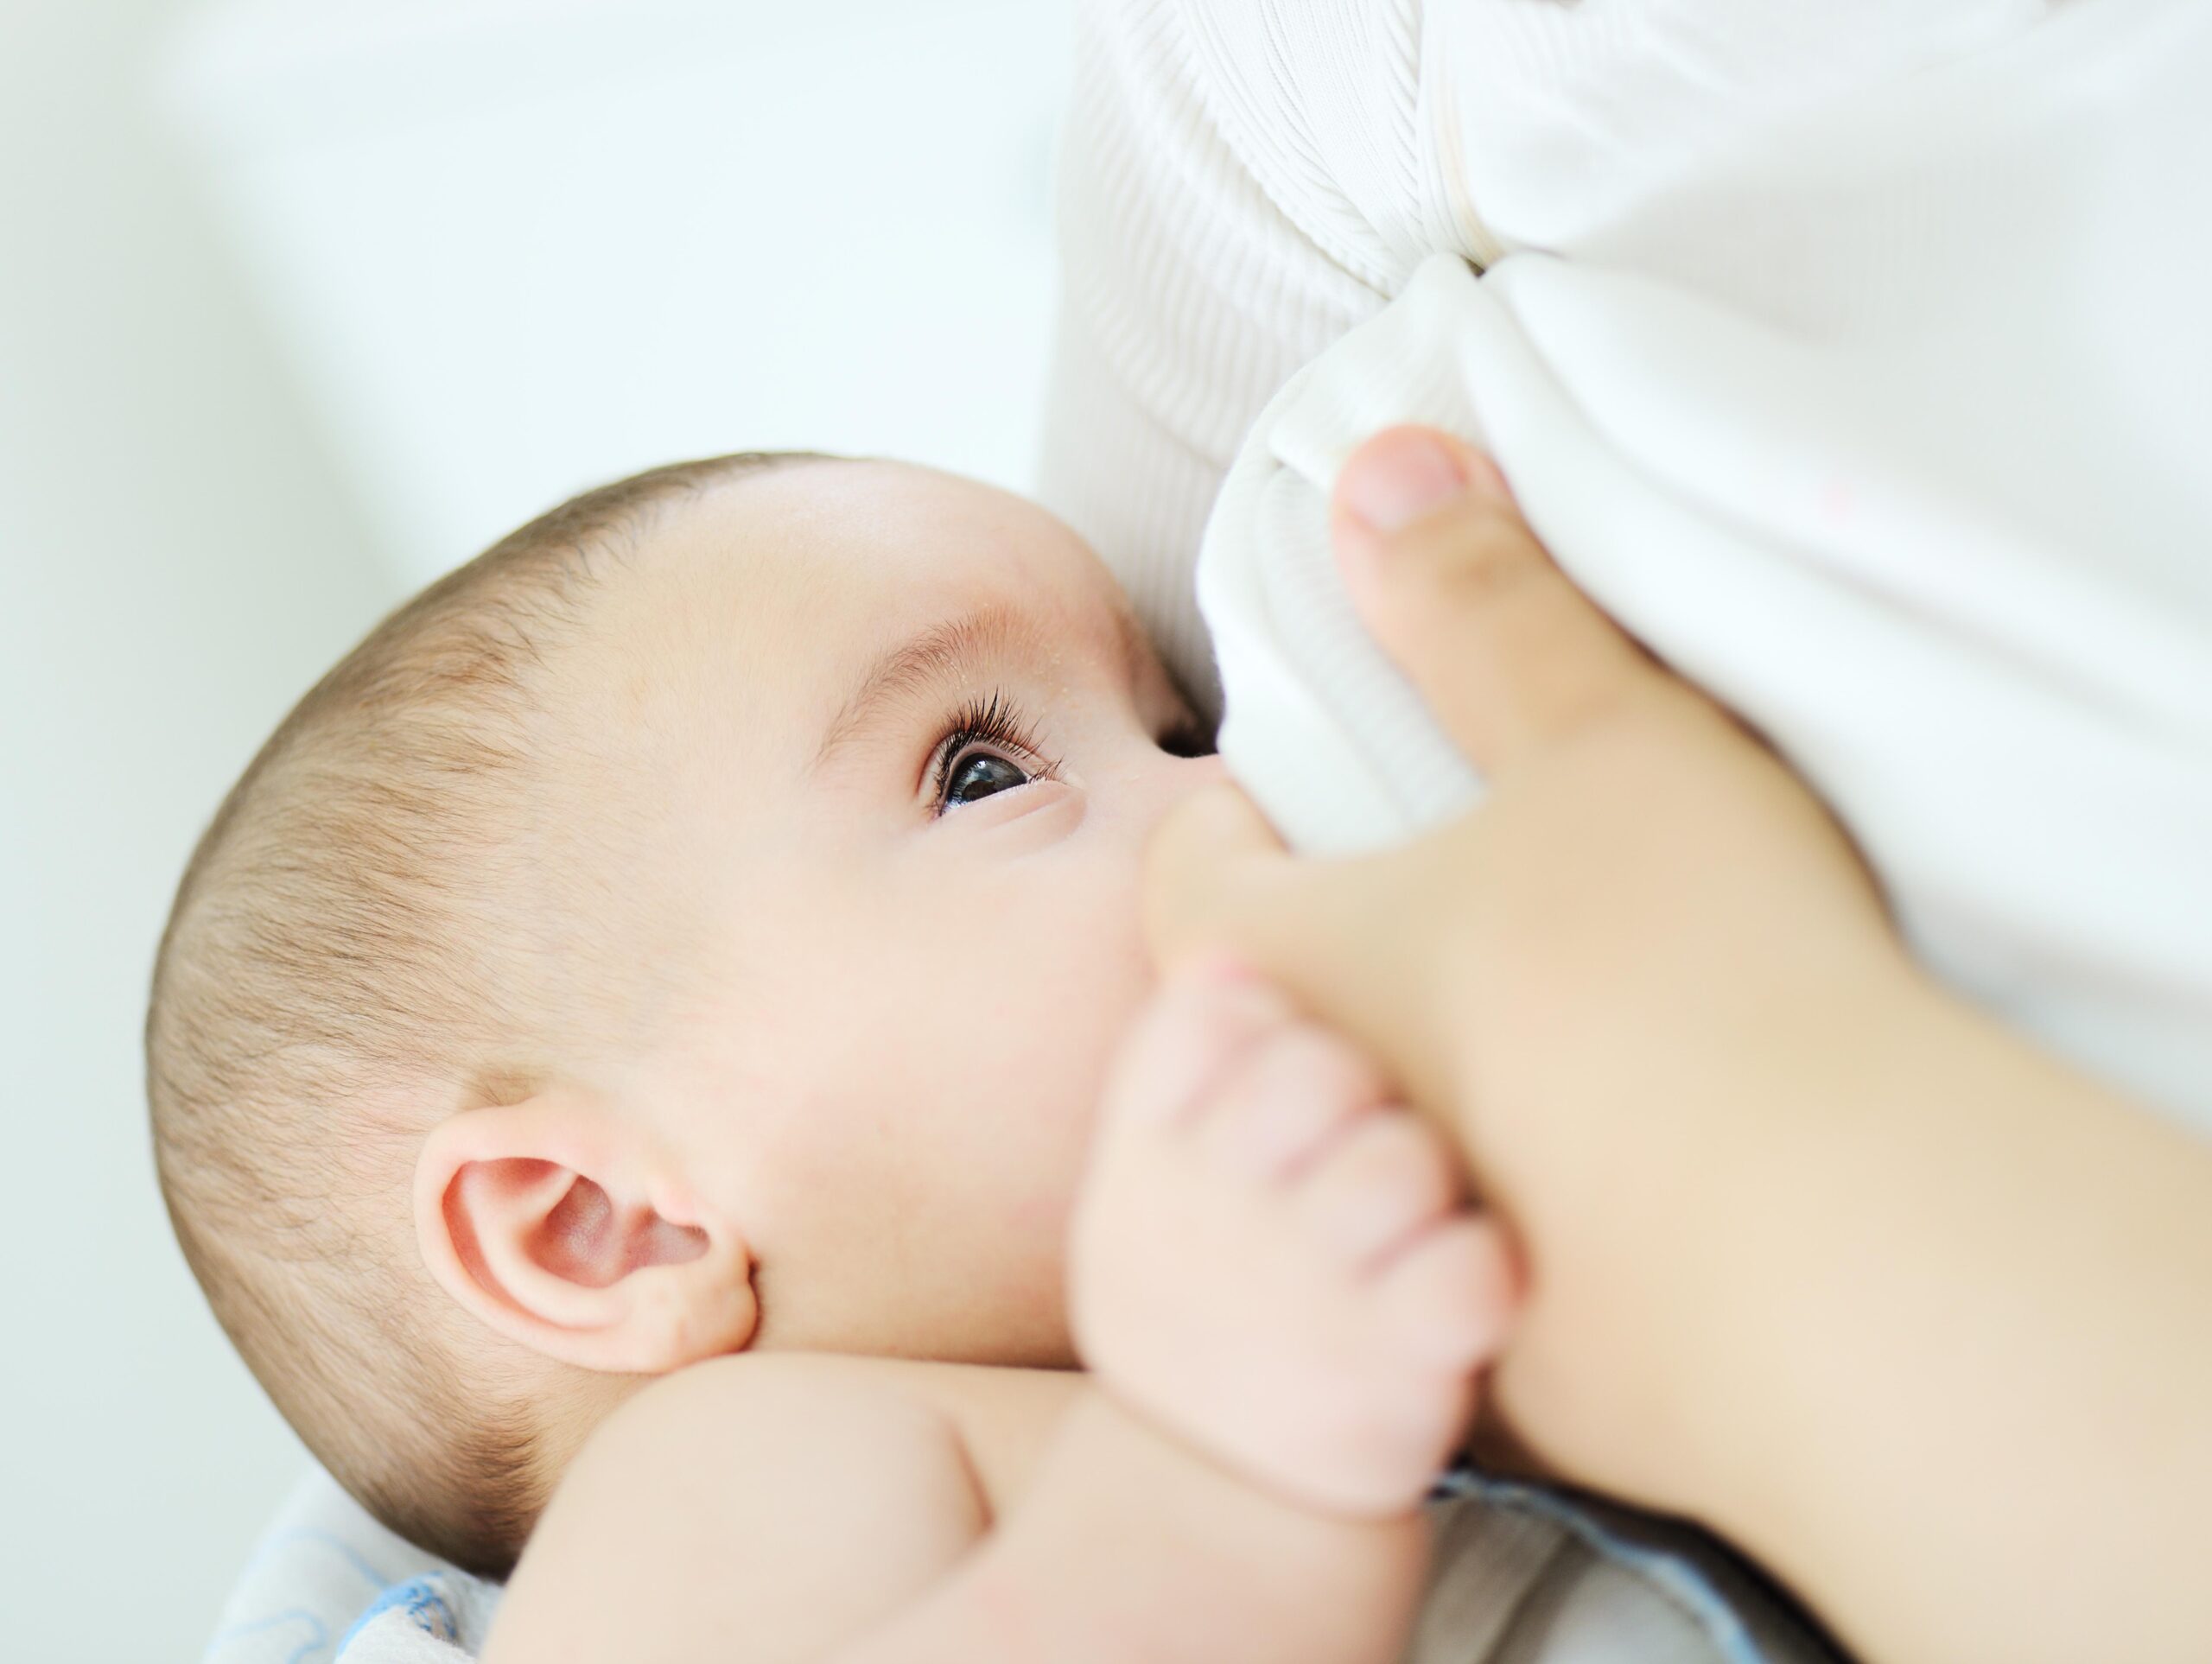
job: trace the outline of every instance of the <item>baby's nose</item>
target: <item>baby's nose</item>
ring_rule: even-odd
[[[1174,759],[1166,790],[1161,792],[1154,816],[1154,824],[1194,794],[1231,778],[1218,753]]]
[[[1185,792],[1194,791],[1212,784],[1228,781],[1230,778],[1224,759],[1217,753],[1179,759],[1182,775],[1182,786]]]
[[[1149,829],[1194,793],[1230,778],[1218,754],[1187,757],[1154,753],[1141,765],[1141,772],[1130,782],[1137,789],[1128,801],[1137,807],[1141,824]]]

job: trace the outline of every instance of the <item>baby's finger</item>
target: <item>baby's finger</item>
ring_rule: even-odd
[[[1348,1046],[1310,1026],[1296,1025],[1279,1032],[1247,1051],[1192,1113],[1193,1135],[1207,1158],[1221,1170],[1249,1180],[1265,1182],[1287,1176],[1309,1161],[1338,1128],[1381,1102],[1385,1088],[1371,1067]]]
[[[1314,1239],[1326,1243],[1350,1265],[1378,1270],[1414,1239],[1453,1210],[1460,1196],[1460,1180],[1433,1136],[1408,1113],[1393,1110],[1370,1114],[1355,1121],[1296,1178],[1292,1200]]]
[[[1384,1264],[1377,1278],[1375,1294],[1399,1335],[1444,1369],[1471,1369],[1493,1358],[1502,1348],[1520,1301],[1512,1252],[1503,1229],[1490,1216],[1460,1212],[1446,1218],[1415,1237]]]
[[[1166,978],[1122,1044],[1107,1084],[1102,1108],[1106,1121],[1170,1124],[1190,1115],[1256,1045],[1292,1020],[1291,1007],[1270,985],[1219,956],[1185,964]]]
[[[1637,702],[1662,695],[1672,680],[1562,574],[1523,521],[1495,466],[1473,448],[1440,430],[1402,426],[1384,430],[1357,449],[1340,470],[1331,507],[1340,568],[1361,615],[1385,650],[1422,693],[1440,721],[1478,769],[1494,776]]]

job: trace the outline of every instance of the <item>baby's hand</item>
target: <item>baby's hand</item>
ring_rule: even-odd
[[[1214,968],[1172,979],[1130,1035],[1107,1088],[1096,1150],[1075,1217],[1071,1249],[1071,1303],[1079,1349],[1108,1389],[1161,1426],[1254,1480],[1332,1512],[1378,1516],[1414,1507],[1465,1431],[1478,1370],[1497,1349],[1514,1297],[1507,1255],[1497,1226],[1468,1212],[1447,1147],[1406,1110],[1388,1105],[1374,1071],[1340,1039],[1303,1021],[1265,984]]]

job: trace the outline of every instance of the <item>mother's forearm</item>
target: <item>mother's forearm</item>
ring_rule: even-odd
[[[2212,1656],[2204,1498],[2212,1493],[2212,1149],[2063,1067],[1944,994],[1915,985],[1856,1030],[1870,1041],[1838,1068],[1811,1072],[1785,1055],[1742,1075],[1740,1089],[1768,1096],[1735,1120],[1767,1129],[1715,1210],[1701,1312],[1672,1331],[1675,1356],[1652,1360],[1684,1432],[1668,1472],[1671,1503],[1703,1515],[1790,1580],[1865,1657],[1893,1664],[1964,1659],[2201,1661]]]

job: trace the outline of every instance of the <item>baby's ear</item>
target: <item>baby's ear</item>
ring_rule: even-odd
[[[749,1345],[759,1321],[748,1248],[736,1229],[703,1207],[644,1134],[585,1101],[552,1090],[518,1104],[479,1107],[447,1118],[429,1134],[418,1159],[414,1195],[417,1237],[427,1267],[442,1288],[497,1331],[559,1362],[607,1373],[658,1374]]]

